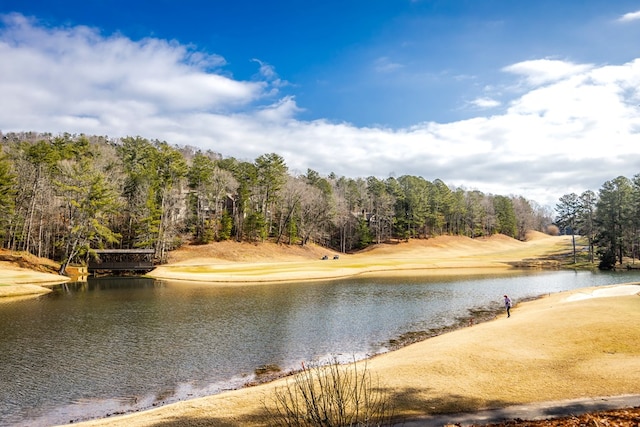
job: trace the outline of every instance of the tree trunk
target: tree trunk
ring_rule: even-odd
[[[78,243],[78,239],[76,238],[72,245],[72,246],[69,252],[61,264],[59,271],[60,276],[61,275],[66,275],[66,270],[72,259],[76,254],[75,252],[77,249]]]

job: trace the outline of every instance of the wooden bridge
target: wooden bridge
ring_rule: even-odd
[[[153,257],[155,253],[155,249],[94,249],[97,257],[90,260],[88,266],[88,274],[101,274],[119,272],[146,273],[154,269]]]

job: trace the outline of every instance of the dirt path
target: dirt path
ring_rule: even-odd
[[[403,422],[397,426],[408,427],[440,427],[449,425],[464,426],[479,426],[483,425],[506,426],[524,425],[528,427],[563,427],[594,426],[637,427],[640,416],[640,395],[621,395],[623,396],[584,398],[511,406],[468,413],[428,416],[418,418]]]

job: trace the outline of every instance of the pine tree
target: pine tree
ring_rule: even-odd
[[[10,217],[13,215],[15,206],[16,184],[16,177],[12,172],[10,162],[3,157],[0,157],[0,244],[5,236],[5,227],[8,225]]]

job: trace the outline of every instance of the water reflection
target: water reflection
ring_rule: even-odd
[[[143,278],[91,279],[87,282],[67,284],[40,298],[0,305],[0,425],[48,425],[144,408],[237,387],[251,380],[256,367],[274,363],[285,370],[298,367],[300,362],[342,353],[348,358],[384,351],[388,341],[408,332],[448,326],[477,307],[500,308],[502,294],[507,293],[517,302],[527,297],[581,287],[636,281],[638,276],[631,273],[603,274],[564,272],[538,272],[504,276],[367,278],[321,283],[283,284],[252,286],[216,286],[157,281]]]

